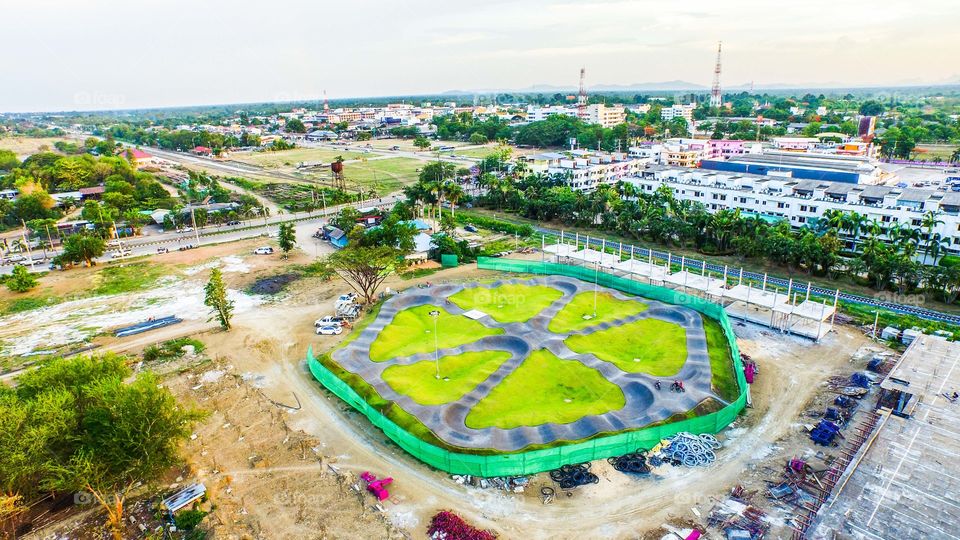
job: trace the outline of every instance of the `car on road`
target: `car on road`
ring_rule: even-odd
[[[231,221],[227,222],[228,227],[229,226],[233,226],[240,225],[241,222],[239,221]]]
[[[391,147],[390,150],[395,151],[399,151],[400,149],[401,148],[397,145],[395,145]]]
[[[131,251],[130,249],[120,249],[111,253],[110,257],[113,259],[119,258],[127,256],[130,256],[132,252]]]
[[[274,249],[272,247],[266,246],[262,246],[264,247],[259,247],[255,249],[253,253],[257,255],[268,255],[273,253]]]
[[[321,326],[316,329],[316,335],[337,335],[341,334],[344,330],[339,326],[329,325],[327,326]]]
[[[186,233],[193,232],[194,229],[191,227],[183,227],[185,228],[177,229],[178,234],[179,233]]]
[[[165,254],[169,252],[169,249],[165,247],[161,247],[157,248],[157,253],[160,254]]]

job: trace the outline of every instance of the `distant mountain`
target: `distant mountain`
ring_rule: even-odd
[[[587,92],[620,92],[643,91],[706,91],[708,87],[680,80],[653,82],[626,84],[601,84],[588,86]],[[543,84],[536,84],[528,87],[511,89],[495,88],[465,90],[450,90],[442,93],[445,95],[460,95],[502,93],[526,94],[541,93],[545,94],[562,93],[576,93],[579,89],[575,86],[566,86]]]

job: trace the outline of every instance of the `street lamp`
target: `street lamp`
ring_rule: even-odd
[[[594,301],[593,318],[595,319],[597,316],[597,306],[598,284],[599,264],[599,260],[597,260],[595,268],[595,280]]]
[[[428,313],[434,319],[434,323],[435,351],[435,359],[436,371],[435,378],[439,380],[440,378],[439,352],[438,339],[438,319],[440,315],[440,310],[433,310]]]

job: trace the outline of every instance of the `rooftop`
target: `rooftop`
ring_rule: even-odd
[[[960,522],[960,430],[960,403],[950,401],[947,396],[960,389],[960,343],[929,335],[921,335],[913,342],[881,385],[885,390],[898,390],[914,394],[904,410],[910,418],[904,418],[884,412],[872,436],[846,473],[847,479],[821,511],[810,538],[834,538],[838,533],[844,537],[869,539],[960,538],[957,527]]]

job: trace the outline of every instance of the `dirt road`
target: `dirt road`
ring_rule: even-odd
[[[579,489],[572,498],[561,498],[549,505],[542,505],[535,492],[509,496],[500,491],[469,488],[457,485],[444,474],[431,471],[385,440],[384,435],[334,397],[321,390],[306,371],[303,360],[307,345],[332,346],[334,340],[313,335],[311,320],[328,309],[333,297],[343,289],[342,284],[334,283],[297,290],[283,306],[268,306],[238,316],[232,333],[204,336],[211,350],[234,364],[236,369],[256,373],[264,392],[277,401],[289,401],[295,393],[304,407],[288,418],[291,426],[323,440],[324,450],[346,469],[371,470],[394,477],[397,502],[386,505],[394,522],[422,535],[426,521],[436,510],[451,507],[478,525],[498,531],[506,537],[557,538],[609,537],[632,537],[645,530],[656,528],[672,517],[691,518],[690,508],[726,491],[750,464],[759,460],[768,446],[796,428],[794,420],[825,377],[849,359],[850,354],[866,341],[857,331],[841,328],[816,347],[805,340],[738,326],[740,347],[760,363],[761,375],[753,389],[754,406],[731,432],[737,434],[718,454],[718,463],[707,469],[661,468],[659,478],[635,480],[600,466],[601,484]],[[466,267],[436,275],[429,279],[466,279],[481,274]]]

